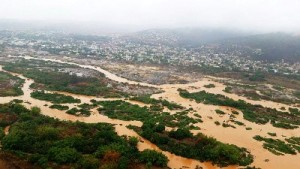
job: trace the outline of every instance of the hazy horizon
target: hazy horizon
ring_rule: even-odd
[[[300,1],[294,0],[266,0],[262,2],[261,0],[201,0],[197,1],[193,0],[126,0],[56,0],[49,1],[43,0],[4,0],[0,8],[0,21],[7,23],[25,23],[29,24],[34,23],[41,26],[48,25],[66,25],[69,23],[74,23],[71,27],[77,24],[79,29],[98,29],[102,26],[112,30],[117,29],[125,31],[165,28],[183,28],[187,27],[191,28],[195,27],[213,29],[221,29],[245,31],[256,32],[277,32],[300,33],[300,14],[297,9],[300,5]]]

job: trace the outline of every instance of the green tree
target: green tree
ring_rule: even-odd
[[[170,131],[169,136],[176,139],[181,139],[188,138],[193,136],[191,132],[187,129],[183,128],[179,128],[176,130]]]
[[[100,160],[90,155],[86,155],[82,157],[79,162],[79,167],[82,169],[97,169],[99,168]]]
[[[146,164],[151,166],[152,165],[160,166],[163,167],[167,166],[168,161],[169,161],[167,157],[163,154],[160,152],[158,152],[154,150],[145,149],[147,150],[142,151],[140,156],[140,160],[141,162],[145,162]]]
[[[33,114],[33,115],[37,115],[40,114],[41,110],[39,107],[33,107],[32,106],[31,111]]]
[[[53,147],[49,149],[48,154],[49,159],[60,164],[70,163],[75,162],[79,159],[80,155],[76,150],[77,149],[67,147],[63,148],[55,147]]]

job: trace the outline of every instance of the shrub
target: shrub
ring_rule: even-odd
[[[159,152],[152,150],[147,149],[143,151],[142,151],[140,155],[140,161],[145,163],[150,166],[152,166],[152,165],[164,167],[167,166],[168,161],[169,161],[167,157],[163,154],[160,152]]]
[[[227,114],[223,111],[218,109],[214,111],[217,112],[215,113],[222,115]]]
[[[54,109],[63,110],[67,110],[70,108],[67,106],[55,104],[53,105],[52,105],[48,108]]]
[[[220,124],[220,122],[219,121],[215,121],[214,123],[219,126]]]
[[[215,88],[215,85],[213,84],[207,84],[209,85],[204,85],[205,88]]]
[[[181,139],[188,138],[193,136],[191,132],[187,129],[183,128],[177,128],[179,129],[170,131],[169,136],[176,139]]]
[[[91,155],[85,155],[80,159],[79,164],[79,168],[84,169],[97,169],[99,168],[100,160]]]

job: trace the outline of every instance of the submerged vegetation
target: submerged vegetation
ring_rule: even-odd
[[[166,107],[170,110],[175,110],[182,109],[185,108],[180,105],[175,103],[168,102],[170,101],[159,99],[161,100],[154,99],[149,97],[151,96],[148,95],[144,95],[146,96],[141,96],[130,98],[132,100],[141,102],[147,104],[152,104],[153,106]]]
[[[133,126],[128,126],[139,133],[140,135],[149,140],[163,150],[185,157],[190,158],[196,159],[202,161],[209,161],[220,166],[237,165],[245,166],[251,164],[253,160],[253,157],[246,149],[238,147],[234,145],[222,143],[211,137],[206,136],[200,133],[195,136],[186,128],[178,128],[177,130],[173,130],[169,132],[164,130],[164,125],[160,124],[156,124],[151,122],[145,122],[141,128]]]
[[[205,104],[209,104],[221,106],[227,106],[238,109],[239,110],[243,113],[243,116],[246,120],[260,124],[265,124],[269,122],[275,127],[290,129],[298,128],[300,124],[300,115],[293,113],[284,112],[276,110],[277,109],[266,108],[260,105],[253,105],[242,100],[240,100],[236,101],[223,95],[207,93],[206,91],[202,91],[194,93],[189,93],[189,92],[185,90],[179,89],[180,95],[182,97],[190,99],[194,99],[196,102],[200,102]]]
[[[206,88],[213,88],[217,87],[213,84],[208,84],[203,86]]]
[[[258,135],[254,136],[253,138],[256,140],[264,142],[263,145],[263,147],[272,153],[276,155],[292,154],[293,155],[297,154],[297,152],[300,152],[300,137],[296,137],[286,138],[285,141],[284,141],[277,139],[262,137]]]
[[[156,110],[152,108],[142,107],[132,104],[129,103],[124,101],[119,100],[117,101],[105,101],[93,102],[101,106],[98,110],[99,112],[104,114],[111,118],[130,121],[128,120],[137,120],[143,122],[150,121],[163,124],[169,127],[178,127],[183,126],[191,128],[196,128],[192,125],[194,124],[203,121],[199,118],[192,118],[187,116],[187,115],[189,111],[187,110],[181,111],[171,115],[169,112],[161,112],[161,110]]]
[[[141,128],[134,126],[127,126],[130,128],[135,130],[142,136],[158,146],[162,149],[183,157],[192,158],[203,161],[210,161],[221,166],[226,166],[234,164],[245,165],[252,163],[253,157],[244,148],[240,148],[234,145],[224,144],[214,139],[201,134],[195,136],[188,130],[194,129],[192,124],[199,122],[202,122],[194,119],[187,116],[188,111],[187,110],[176,113],[172,115],[166,112],[161,113],[150,108],[131,104],[127,102],[118,100],[119,101],[93,101],[93,104],[97,104],[100,105],[99,112],[104,114],[111,118],[114,118],[124,120],[138,120],[143,122],[143,126]],[[169,132],[165,131],[165,127],[178,127],[178,129]]]
[[[23,92],[21,88],[24,82],[24,80],[16,76],[14,76],[8,73],[0,71],[0,97],[13,96],[18,96],[23,95]]]
[[[227,81],[222,81],[226,86],[224,90],[223,91],[225,92],[234,94],[245,97],[251,100],[265,100],[286,104],[291,104],[300,103],[300,101],[294,94],[294,90],[287,90],[283,87],[278,85],[274,85],[271,87],[260,82],[253,83],[253,82],[238,83]],[[280,83],[280,81],[276,82],[271,84],[276,84]]]
[[[67,110],[70,108],[67,106],[56,104],[53,105],[52,104],[49,108],[61,110]]]
[[[63,94],[53,93],[47,93],[44,91],[35,91],[31,93],[31,97],[33,97],[33,98],[41,100],[48,101],[52,103],[58,104],[69,103],[79,103],[81,102],[80,99],[75,99],[75,98],[71,96],[67,96]]]
[[[65,112],[68,114],[74,115],[77,116],[90,116],[91,115],[91,111],[83,108],[80,109],[76,108],[71,108],[73,109],[69,109],[69,110]]]
[[[227,114],[223,111],[218,109],[214,111],[216,112],[216,113],[220,115],[224,115]]]

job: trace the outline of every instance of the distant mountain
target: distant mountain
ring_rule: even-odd
[[[294,62],[296,61],[300,62],[300,36],[295,36],[290,34],[280,33],[273,33],[269,34],[265,34],[255,35],[245,37],[241,37],[224,40],[220,42],[219,43],[227,47],[233,46],[237,46],[241,48],[250,49],[248,48],[253,49],[253,53],[249,55],[253,58],[259,60],[275,61],[279,61],[283,59],[286,61],[290,62]]]
[[[155,43],[158,44],[162,44],[174,46],[191,47],[197,47],[202,45],[206,43],[217,42],[225,39],[250,35],[245,33],[236,31],[232,31],[219,29],[211,29],[189,28],[178,28],[176,29],[151,29],[137,32],[129,35],[128,37],[135,40],[135,42],[138,42],[146,44],[150,44],[155,45]]]
[[[189,28],[183,28],[181,29],[176,29],[175,31],[178,37],[180,46],[181,45],[191,47],[195,47],[208,43],[212,43],[231,38],[241,37],[246,36],[251,34],[247,33],[244,33],[246,32],[227,30],[219,29],[209,29]]]
[[[283,60],[290,62],[300,61],[300,36],[283,33],[256,34],[254,35],[250,33],[235,31],[212,29],[183,28],[179,29],[154,29],[138,32],[130,35],[128,39],[134,40],[134,42],[151,45],[158,45],[163,44],[165,45],[189,48],[197,48],[206,45],[216,53],[217,53],[238,54],[241,56],[250,57],[255,60],[272,61],[279,61]]]
[[[180,29],[154,29],[142,31],[132,34],[128,38],[133,41],[139,43],[151,45],[158,45],[162,44],[170,46],[176,46],[188,48],[198,48],[204,45],[209,46],[216,53],[238,54],[241,56],[249,56],[255,60],[272,61],[270,62],[283,60],[290,62],[300,61],[300,36],[283,33],[277,33],[261,34],[251,35],[251,33],[218,29],[209,29],[187,28],[182,28]]]

